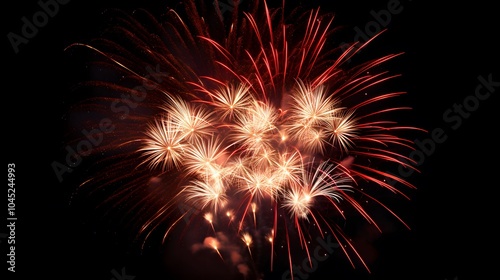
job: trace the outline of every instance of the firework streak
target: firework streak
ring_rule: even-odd
[[[91,43],[75,43],[67,50],[84,49],[96,54],[93,67],[108,75],[83,83],[103,95],[93,96],[75,108],[77,113],[91,111],[113,122],[114,128],[92,152],[98,168],[81,187],[114,190],[103,202],[121,209],[130,207],[125,214],[138,224],[137,233],[145,242],[153,233],[161,229],[164,241],[187,213],[179,212],[179,205],[189,205],[212,232],[206,244],[224,260],[218,235],[234,236],[251,258],[256,237],[268,241],[271,270],[276,256],[276,243],[285,244],[291,270],[294,240],[311,259],[310,240],[332,236],[352,264],[359,262],[369,269],[340,225],[349,212],[357,213],[376,229],[381,230],[359,199],[372,201],[407,226],[398,216],[373,195],[381,188],[406,197],[402,191],[384,181],[387,177],[409,188],[414,187],[402,179],[379,170],[377,164],[397,164],[413,170],[413,162],[401,152],[411,150],[413,142],[401,136],[401,132],[419,129],[402,125],[389,117],[409,107],[390,107],[387,102],[405,93],[381,91],[381,85],[399,76],[378,69],[401,54],[390,54],[352,66],[351,59],[370,44],[378,35],[363,43],[354,43],[348,48],[328,48],[333,34],[332,15],[317,10],[284,12],[284,8],[271,8],[259,1],[243,1],[222,19],[218,5],[186,2],[166,11],[160,21],[145,10],[138,10],[131,16],[116,10],[117,24]],[[153,68],[169,75],[157,80],[148,73]],[[147,93],[133,86],[145,84]]]

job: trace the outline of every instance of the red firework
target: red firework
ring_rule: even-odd
[[[406,225],[395,213],[364,189],[381,188],[406,197],[402,191],[384,181],[387,177],[412,188],[411,184],[378,168],[385,163],[399,164],[412,169],[412,160],[401,154],[407,149],[412,149],[413,142],[401,136],[401,132],[417,128],[402,126],[391,118],[393,112],[409,108],[388,106],[388,100],[398,97],[405,92],[380,92],[380,85],[398,76],[382,70],[380,66],[401,54],[391,54],[352,66],[350,61],[374,39],[364,43],[355,42],[347,49],[331,48],[333,16],[319,10],[284,12],[284,7],[271,9],[263,2],[256,1],[234,6],[229,19],[222,18],[219,6],[185,1],[175,9],[169,9],[159,20],[143,9],[131,15],[117,11],[117,23],[101,37],[89,43],[75,43],[67,49],[82,48],[96,54],[95,70],[100,72],[98,78],[81,84],[95,90],[97,94],[76,108],[94,112],[112,123],[113,132],[103,136],[103,142],[92,150],[98,171],[81,185],[93,189],[112,189],[104,204],[125,210],[123,216],[131,215],[130,223],[137,224],[138,237],[145,242],[153,232],[162,230],[164,241],[188,212],[179,211],[181,205],[187,205],[205,218],[213,232],[209,244],[222,259],[217,232],[235,236],[251,257],[254,240],[263,235],[270,242],[271,268],[277,239],[286,242],[290,267],[292,269],[291,243],[294,237],[312,262],[309,242],[314,234],[332,234],[353,266],[353,256],[369,269],[339,224],[348,211],[354,211],[379,230],[377,223],[364,208],[360,198],[379,204]],[[214,221],[228,221],[225,226],[214,227]]]

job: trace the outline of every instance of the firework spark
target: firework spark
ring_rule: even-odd
[[[216,239],[214,237],[210,242],[210,246],[214,249],[222,260],[224,260],[223,256],[222,255],[219,250],[219,245]]]
[[[144,140],[144,147],[140,149],[146,158],[143,162],[148,163],[150,168],[154,169],[161,165],[161,170],[168,170],[172,168],[172,166],[179,166],[180,162],[183,157],[184,148],[184,144],[181,143],[182,137],[179,130],[173,121],[168,119],[156,119],[154,124],[150,124],[146,132],[147,137]]]
[[[252,256],[250,246],[252,243],[252,236],[248,233],[243,233],[242,236],[242,240],[245,244],[247,247],[248,251],[251,257],[251,254]]]
[[[379,70],[379,66],[400,55],[392,54],[353,66],[347,62],[372,40],[360,46],[356,42],[346,50],[328,49],[328,41],[332,33],[332,15],[320,15],[319,9],[292,14],[290,19],[284,13],[284,7],[270,8],[262,1],[238,5],[229,25],[224,25],[217,16],[217,9],[211,13],[186,0],[177,10],[169,9],[160,22],[147,11],[139,10],[134,14],[137,18],[122,14],[124,26],[115,28],[111,34],[122,34],[116,41],[107,39],[97,40],[92,44],[73,44],[95,51],[104,58],[97,65],[118,71],[128,86],[121,85],[119,81],[91,81],[89,85],[134,97],[139,93],[129,83],[148,83],[147,98],[128,108],[129,115],[120,118],[112,138],[95,150],[97,154],[112,151],[115,155],[103,159],[103,174],[96,174],[86,184],[95,183],[98,187],[115,186],[116,192],[107,200],[122,204],[129,199],[128,192],[133,192],[138,199],[132,203],[134,209],[142,209],[136,216],[141,224],[139,234],[147,237],[162,224],[170,224],[164,238],[186,213],[178,213],[176,204],[188,204],[203,214],[215,234],[214,220],[228,219],[227,226],[218,225],[218,230],[240,237],[251,256],[250,246],[263,238],[270,244],[271,271],[276,253],[277,239],[285,242],[290,265],[293,235],[310,258],[308,241],[313,234],[323,235],[329,231],[347,244],[352,244],[336,221],[346,218],[345,212],[351,209],[379,229],[377,224],[358,200],[367,197],[388,210],[386,206],[366,192],[364,188],[387,189],[398,194],[405,194],[384,181],[385,177],[393,178],[409,187],[414,187],[407,182],[377,169],[377,164],[396,163],[412,169],[412,161],[402,155],[402,149],[412,149],[412,142],[399,135],[400,131],[419,129],[400,125],[390,117],[393,112],[409,109],[405,107],[387,107],[385,101],[400,96],[402,92],[380,92],[376,87],[398,76]],[[156,64],[168,74],[168,78],[151,75],[149,64]],[[354,247],[343,251],[350,260],[353,254],[365,264]],[[217,240],[213,239],[210,245],[223,260]],[[158,191],[147,193],[143,186],[158,186]],[[99,102],[116,102],[116,98],[105,96]],[[103,107],[100,103],[94,107],[96,111]],[[129,51],[121,46],[134,46]]]

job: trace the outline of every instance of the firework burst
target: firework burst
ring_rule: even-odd
[[[163,241],[186,213],[179,211],[179,204],[187,205],[203,216],[215,234],[217,230],[235,236],[251,256],[259,237],[270,244],[271,270],[278,239],[286,244],[288,258],[292,264],[291,243],[294,235],[310,259],[308,244],[313,235],[333,234],[342,245],[346,257],[356,256],[365,264],[336,221],[346,218],[345,211],[353,211],[378,228],[359,200],[373,197],[364,193],[363,188],[380,188],[404,195],[402,191],[386,183],[383,178],[390,177],[412,188],[410,183],[379,170],[376,163],[396,163],[412,169],[411,160],[403,160],[402,149],[412,149],[412,142],[400,136],[401,131],[417,129],[401,125],[389,118],[392,112],[409,109],[405,107],[387,107],[385,101],[399,96],[404,92],[379,92],[377,86],[396,77],[378,68],[400,54],[391,54],[353,66],[347,62],[368,45],[355,42],[348,49],[327,48],[333,33],[331,14],[320,14],[319,9],[291,13],[290,18],[284,13],[284,7],[271,9],[263,2],[256,1],[235,6],[228,23],[221,21],[219,7],[186,1],[175,9],[168,9],[159,21],[147,11],[137,10],[133,16],[116,11],[119,22],[100,38],[89,44],[74,44],[67,50],[84,49],[97,54],[94,66],[119,75],[87,82],[83,85],[106,90],[104,96],[84,101],[82,108],[95,110],[114,120],[115,129],[94,152],[109,155],[97,163],[103,168],[82,185],[115,190],[105,201],[127,205],[136,210],[131,221],[139,224],[138,235],[145,243],[153,231],[163,230]],[[214,238],[210,245],[223,260],[223,249]],[[229,220],[226,226],[215,227],[214,222],[223,218]]]

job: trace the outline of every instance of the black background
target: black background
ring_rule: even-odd
[[[412,194],[412,200],[399,209],[413,230],[394,229],[374,242],[379,255],[369,275],[365,271],[337,265],[333,260],[324,262],[308,279],[489,279],[497,265],[497,188],[498,149],[496,138],[498,127],[498,90],[485,100],[454,130],[443,118],[443,113],[473,95],[478,82],[477,77],[492,75],[494,81],[500,81],[498,10],[486,1],[442,3],[401,0],[402,12],[392,16],[387,32],[377,45],[376,53],[405,52],[394,69],[403,74],[402,83],[409,93],[405,99],[413,109],[413,118],[409,122],[430,131],[441,127],[448,137],[444,143],[436,144],[435,152],[425,158],[419,168],[422,172],[407,178],[419,189]],[[22,16],[30,17],[40,9],[36,1],[13,2],[3,3],[3,99],[5,163],[16,163],[16,275],[52,279],[113,279],[112,270],[121,271],[122,267],[137,279],[171,279],[159,256],[139,257],[129,254],[120,241],[120,232],[106,232],[105,226],[84,222],[68,205],[70,194],[67,184],[59,183],[51,167],[53,160],[61,160],[65,122],[62,117],[68,108],[67,75],[64,48],[71,43],[98,35],[102,9],[114,7],[130,10],[140,7],[150,8],[159,13],[168,1],[87,1],[73,0],[61,6],[58,13],[26,44],[21,45],[19,53],[15,54],[7,38],[9,32],[20,33]],[[386,9],[388,1],[308,1],[309,6],[319,5],[325,10],[337,13],[335,24],[346,26],[353,38],[352,26],[363,27],[374,18],[369,12]],[[6,239],[1,239],[2,273],[8,270],[4,260],[7,253]],[[288,1],[289,6],[299,1]],[[420,140],[430,136],[423,134]]]

